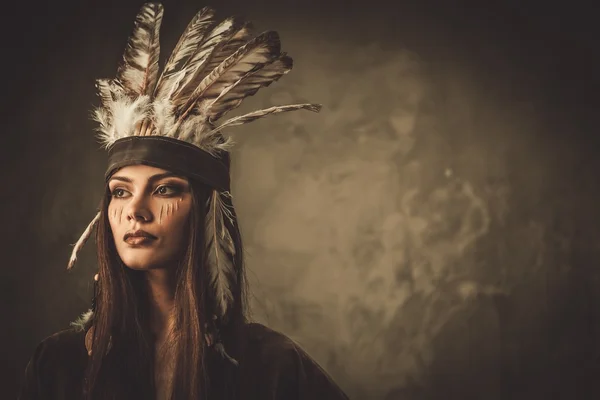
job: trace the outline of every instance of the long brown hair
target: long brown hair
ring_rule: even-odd
[[[149,327],[147,294],[144,279],[145,272],[132,270],[125,266],[118,255],[109,223],[107,211],[111,196],[107,184],[106,193],[101,202],[101,216],[96,230],[99,276],[99,281],[93,324],[93,350],[85,373],[84,394],[87,400],[122,399],[136,398],[151,399],[155,398],[154,369],[154,343]],[[208,285],[209,277],[205,261],[205,242],[204,225],[207,208],[207,201],[212,189],[190,178],[190,186],[193,202],[188,224],[189,238],[184,254],[177,268],[177,281],[175,295],[175,341],[171,344],[176,363],[171,399],[208,399],[210,390],[209,365],[220,365],[206,362],[209,351],[204,338],[206,325],[214,326],[211,316],[214,302]],[[235,262],[237,274],[237,285],[232,288],[234,299],[226,325],[216,327],[228,353],[235,358],[240,355],[242,339],[241,329],[246,322],[247,308],[247,292],[245,272],[243,266],[243,250],[237,218],[233,212],[236,223],[232,226],[227,222],[236,249]]]

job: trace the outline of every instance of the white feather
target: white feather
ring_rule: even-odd
[[[175,121],[175,117],[173,113],[173,106],[168,99],[161,99],[154,101],[153,106],[154,126],[156,130],[159,135],[163,132],[168,132],[171,128]]]
[[[116,140],[133,135],[136,125],[151,115],[152,105],[150,102],[150,97],[146,95],[140,96],[133,100],[126,95],[121,95],[111,104],[109,108],[101,111],[97,109],[94,115],[96,120],[100,122],[100,126],[98,138],[108,149]]]
[[[92,309],[89,309],[78,317],[75,321],[74,321],[69,324],[77,329],[76,330],[82,331],[85,329],[86,325],[91,319],[93,315],[93,313]]]

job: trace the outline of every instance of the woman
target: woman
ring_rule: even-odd
[[[100,125],[100,139],[108,150],[109,160],[106,175],[106,191],[97,214],[75,246],[68,268],[72,267],[81,248],[96,226],[98,264],[92,308],[70,329],[52,335],[40,343],[27,367],[20,399],[348,399],[338,386],[301,348],[284,335],[259,324],[247,322],[242,245],[238,223],[229,190],[230,140],[220,133],[227,126],[243,124],[269,114],[300,109],[318,111],[321,106],[310,104],[288,105],[257,111],[218,124],[214,123],[248,96],[292,70],[291,59],[281,52],[278,34],[269,31],[251,39],[249,25],[231,17],[217,24],[211,9],[203,8],[188,25],[162,72],[158,73],[158,33],[163,13],[162,5],[149,3],[142,7],[116,79],[97,81],[102,104],[94,114]]]

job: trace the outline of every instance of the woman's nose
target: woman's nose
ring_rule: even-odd
[[[142,220],[146,222],[150,221],[152,218],[152,214],[150,209],[148,206],[147,201],[142,195],[137,198],[133,198],[130,203],[126,207],[126,213],[128,221],[135,220]]]

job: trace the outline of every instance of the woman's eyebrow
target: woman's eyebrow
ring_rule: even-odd
[[[170,177],[174,177],[182,179],[184,179],[182,176],[171,172],[164,172],[166,173],[162,173],[156,174],[148,178],[148,182],[151,183],[164,178]],[[129,183],[130,183],[134,182],[129,177],[123,176],[114,176],[110,179],[113,180],[117,180]]]

